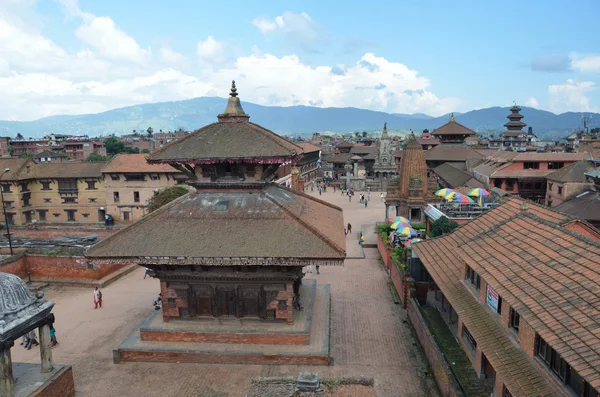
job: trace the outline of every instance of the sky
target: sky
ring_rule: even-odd
[[[464,1],[426,0],[269,1],[139,0],[0,0],[0,120],[31,120],[54,115],[95,113],[141,103],[181,100],[202,96],[227,96],[231,82],[235,78],[241,100],[271,106],[306,105],[324,107],[355,107],[395,113],[424,113],[434,116],[494,106],[523,105],[555,112],[600,112],[600,35],[596,29],[600,6],[597,0]]]

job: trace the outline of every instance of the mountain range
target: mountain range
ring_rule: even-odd
[[[18,132],[27,137],[41,137],[48,133],[71,134],[85,134],[92,136],[115,134],[120,135],[130,133],[134,130],[144,132],[150,126],[155,131],[171,131],[181,128],[190,131],[216,121],[216,116],[225,109],[227,99],[215,97],[200,97],[188,100],[143,104],[115,109],[96,114],[50,116],[32,121],[0,121],[0,135],[14,137]],[[251,116],[251,120],[282,135],[303,135],[315,132],[328,132],[344,133],[360,131],[379,131],[386,121],[390,130],[402,131],[427,129],[432,130],[448,122],[449,115],[434,117],[423,114],[395,114],[356,108],[322,108],[306,106],[263,106],[243,101],[243,109]],[[521,113],[524,117],[523,121],[532,128],[539,138],[556,139],[563,137],[581,125],[582,113],[569,112],[558,114],[523,106]],[[456,121],[477,132],[504,131],[503,124],[508,121],[506,117],[510,112],[508,107],[492,107],[454,114]],[[596,120],[600,120],[600,114],[592,114]]]

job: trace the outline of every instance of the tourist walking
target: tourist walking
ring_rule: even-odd
[[[308,264],[310,265],[307,265],[307,273],[311,273],[312,275],[312,265]]]
[[[380,195],[381,201],[384,201],[384,194],[383,191]]]
[[[320,273],[320,265],[316,265],[316,274],[319,275]]]
[[[98,307],[102,308],[102,293],[97,286],[96,288],[95,286],[94,293],[94,305],[95,305],[94,309],[97,309]]]
[[[149,268],[146,267],[145,269],[145,273],[143,279],[145,279],[147,275],[148,277],[149,273]]]
[[[365,208],[367,208],[368,200],[366,199],[364,199],[364,204]]]
[[[349,222],[347,225],[347,230],[349,235],[350,234],[352,230],[352,226]]]

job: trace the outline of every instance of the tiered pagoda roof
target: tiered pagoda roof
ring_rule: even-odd
[[[506,137],[511,136],[517,136],[527,134],[524,130],[521,130],[528,125],[521,121],[524,117],[524,116],[520,114],[521,108],[515,104],[511,109],[511,113],[506,117],[510,120],[504,126],[508,129],[501,135]]]

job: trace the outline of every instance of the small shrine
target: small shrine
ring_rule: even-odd
[[[237,340],[237,335],[244,334],[246,339],[258,334],[268,344],[277,338],[264,335],[265,330],[275,328],[285,332],[287,326],[305,323],[309,313],[298,311],[295,307],[313,302],[306,282],[302,287],[303,267],[342,265],[345,258],[345,243],[343,215],[340,208],[314,198],[298,190],[298,170],[295,166],[303,152],[300,147],[265,128],[249,121],[250,116],[244,112],[233,82],[227,106],[216,122],[208,125],[152,153],[148,158],[149,163],[168,164],[186,174],[192,191],[187,195],[170,203],[89,249],[86,254],[90,260],[105,263],[133,263],[150,269],[153,276],[159,280],[163,302],[160,322],[155,317],[152,321],[154,330],[166,327],[187,331],[191,336],[185,340]],[[275,173],[280,166],[292,163],[292,181],[290,189],[274,183]],[[160,340],[166,333],[141,328],[141,340]]]
[[[63,389],[61,396],[69,397],[75,395],[71,366],[53,365],[50,335],[50,328],[55,318],[50,312],[55,304],[45,299],[43,292],[39,291],[34,295],[30,292],[24,281],[16,275],[0,272],[0,396],[4,397],[27,396],[33,395],[40,396],[55,396],[53,389],[53,382],[58,384],[58,379],[65,377],[60,381],[61,385],[71,385]],[[13,364],[11,357],[11,350],[15,341],[36,328],[39,333],[39,342],[41,367],[31,364]]]
[[[401,216],[406,218],[413,224],[420,224],[424,223],[424,210],[428,202],[435,202],[439,201],[439,197],[435,196],[436,181],[428,177],[428,172],[423,149],[421,145],[416,139],[413,133],[410,133],[405,141],[403,148],[403,154],[400,164],[400,174],[399,178],[393,180],[388,183],[385,201],[385,219],[395,216]],[[395,207],[395,213],[390,215],[389,211],[391,207]]]

